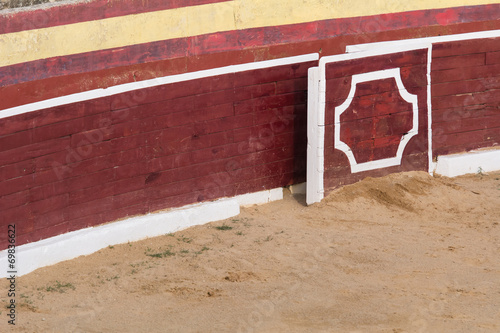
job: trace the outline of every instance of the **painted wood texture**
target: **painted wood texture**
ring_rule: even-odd
[[[278,54],[282,53],[284,44],[288,55],[295,54],[289,49],[293,43],[298,47],[303,43],[308,52],[321,50],[323,55],[342,53],[345,45],[371,42],[383,39],[401,39],[455,33],[470,32],[479,30],[500,28],[500,23],[497,19],[500,12],[500,4],[494,5],[427,10],[402,13],[348,18],[301,23],[290,25],[253,28],[221,32],[143,43],[116,48],[102,49],[74,54],[62,54],[58,56],[28,61],[0,67],[0,87],[59,76],[98,71],[107,69],[159,62],[163,60],[190,57],[196,57],[214,53],[255,50],[257,60],[263,60],[261,56],[270,57],[275,53],[267,48],[275,48]],[[178,62],[169,66],[170,70],[182,70],[179,66],[185,67],[186,63]],[[113,80],[132,81],[124,74],[115,74]],[[139,71],[139,76],[148,75],[148,71]],[[36,46],[31,54],[37,55]],[[165,70],[162,65],[158,70]],[[301,49],[297,54],[304,53]],[[335,44],[333,38],[338,38]]]
[[[2,201],[0,227],[12,222],[18,225],[18,245],[70,231],[156,210],[303,182],[305,177],[307,69],[317,62],[299,64],[232,74],[161,86],[23,114],[0,120],[0,196]],[[500,28],[498,5],[431,10],[241,29],[75,54],[66,54],[0,68],[0,110],[57,97],[151,78],[320,51],[321,56],[344,53],[346,44],[352,44],[493,29]],[[409,52],[391,58],[379,57],[366,62],[352,61],[331,68],[329,75],[329,111],[327,115],[325,188],[331,188],[353,182],[365,176],[377,176],[392,172],[427,169],[425,78],[426,53]],[[433,131],[434,156],[499,144],[499,39],[435,44],[432,62]],[[393,67],[400,67],[406,90],[418,96],[420,133],[406,147],[401,165],[352,174],[345,154],[333,148],[335,126],[331,111],[346,98],[352,75]],[[352,108],[342,116],[341,138],[356,148],[357,159],[366,162],[394,155],[395,140],[408,130],[408,105],[399,99],[391,79],[361,86]],[[69,22],[55,21],[27,28],[35,30],[46,24],[62,25]],[[0,250],[6,247],[6,234],[0,234]],[[103,15],[122,15],[111,10]],[[360,117],[358,110],[372,114]],[[15,29],[15,21],[7,29]]]
[[[500,144],[500,38],[487,39],[438,44],[433,46],[432,75],[433,135],[434,156],[456,153]]]
[[[20,244],[130,216],[178,206],[303,182],[305,175],[305,153],[307,69],[316,64],[310,62],[272,68],[256,70],[176,83],[94,100],[29,113],[9,118],[2,122],[4,131],[11,130],[12,134],[0,136],[0,166],[2,209],[0,225],[15,223],[19,225],[18,240]],[[0,243],[5,249],[5,237]]]
[[[428,170],[427,155],[428,151],[427,138],[427,49],[335,62],[326,64],[326,98],[325,121],[325,156],[324,187],[327,192],[336,187],[354,182],[368,176],[379,176],[395,172],[414,170]],[[402,137],[412,128],[413,113],[411,105],[402,98],[394,79],[377,79],[358,84],[355,95],[349,107],[340,117],[340,122],[336,123],[334,117],[337,108],[345,102],[351,89],[353,75],[391,69],[399,68],[404,86],[409,93],[418,96],[418,134],[412,138],[404,150],[400,165],[384,167],[357,173],[352,173],[352,165],[347,158],[345,153],[335,148],[334,130],[340,127],[340,139],[350,147],[358,163],[365,163],[395,157]]]

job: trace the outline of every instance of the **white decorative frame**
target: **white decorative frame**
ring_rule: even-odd
[[[308,151],[306,204],[310,204],[321,201],[324,196],[324,154],[326,95],[326,65],[329,63],[391,54],[422,49],[427,50],[427,96],[428,122],[427,126],[428,134],[429,163],[432,162],[431,137],[431,106],[430,73],[432,54],[432,43],[420,40],[415,43],[408,41],[396,41],[392,47],[380,48],[376,47],[357,52],[330,56],[320,58],[318,67],[311,69],[309,73],[317,73],[309,78],[308,107]],[[349,160],[353,172],[360,172],[399,164],[405,147],[409,140],[417,134],[418,122],[418,109],[413,111],[414,123],[412,130],[401,140],[397,156],[393,159],[385,159],[357,164],[353,155]],[[350,96],[346,101],[350,104],[356,83],[391,77],[395,78],[399,88],[401,96],[408,101],[415,101],[413,96],[407,92],[402,83],[399,68],[353,75]],[[335,148],[345,152],[350,149],[346,144],[340,141],[340,132],[334,132],[335,138]],[[335,116],[335,123],[339,122],[340,113],[336,109]],[[349,106],[342,104],[339,108]],[[316,87],[316,92],[311,91]],[[315,130],[309,129],[316,126]]]
[[[335,108],[334,120],[335,124],[334,131],[334,147],[339,150],[345,153],[348,158],[351,168],[351,172],[354,173],[392,166],[401,164],[403,152],[410,139],[414,136],[418,134],[418,96],[409,93],[404,86],[401,76],[400,68],[391,68],[393,69],[382,70],[353,75],[352,78],[351,88],[347,98],[342,105]],[[403,99],[412,105],[413,116],[412,121],[412,127],[410,131],[402,136],[397,152],[395,157],[386,158],[362,163],[358,163],[350,147],[340,139],[340,116],[351,104],[355,94],[358,83],[381,80],[389,78],[394,78],[396,82],[400,94]]]
[[[347,46],[345,54],[324,57],[320,59],[319,66],[310,69],[308,93],[308,150],[306,203],[310,204],[321,201],[324,196],[324,147],[325,103],[326,84],[325,77],[325,65],[329,62],[357,59],[420,49],[428,49],[427,70],[427,109],[428,155],[429,173],[433,173],[439,165],[439,158],[437,164],[433,161],[432,146],[432,115],[431,92],[431,79],[430,75],[432,55],[432,44],[438,43],[500,37],[500,30],[489,30],[468,33],[389,41],[351,45]]]

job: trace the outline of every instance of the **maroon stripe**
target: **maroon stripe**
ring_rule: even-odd
[[[91,2],[84,2],[67,4],[63,3],[47,8],[33,10],[29,8],[22,11],[13,12],[6,9],[0,13],[0,34],[51,27],[82,22],[127,15],[199,5],[231,1],[233,0],[128,0],[95,0]]]
[[[140,64],[168,59],[228,51],[236,51],[266,46],[303,42],[320,41],[328,38],[340,36],[354,36],[348,40],[350,44],[370,42],[374,41],[372,33],[389,32],[397,32],[397,39],[420,37],[429,35],[429,31],[423,31],[424,26],[437,28],[430,34],[455,33],[464,32],[462,27],[451,32],[450,24],[477,21],[494,20],[487,25],[489,29],[500,28],[500,23],[497,19],[500,5],[492,5],[421,11],[353,18],[338,19],[275,27],[259,28],[211,34],[136,45],[126,47],[39,60],[0,68],[0,87],[59,76],[96,71],[135,64]],[[474,22],[472,26],[464,31],[477,31],[479,22]],[[399,29],[420,28],[420,32]],[[323,45],[323,56],[329,52]],[[387,35],[384,39],[395,38]],[[478,29],[486,29],[483,25]],[[446,25],[439,25],[445,21]],[[313,52],[310,48],[307,52]]]

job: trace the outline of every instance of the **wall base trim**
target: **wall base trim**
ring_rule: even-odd
[[[438,157],[434,173],[449,177],[454,177],[462,175],[483,172],[491,172],[500,170],[500,149],[489,149],[487,150],[481,150],[471,151],[467,153],[456,154],[441,156]]]
[[[15,269],[9,271],[15,271],[16,276],[25,275],[39,268],[51,265],[83,255],[88,255],[111,245],[137,241],[178,231],[193,226],[229,218],[240,214],[240,206],[247,206],[255,204],[262,204],[283,199],[283,188],[278,188],[269,190],[246,194],[230,198],[224,198],[211,202],[189,205],[178,208],[126,219],[94,227],[87,228],[63,234],[35,242],[21,245],[15,247],[16,265]],[[0,267],[8,267],[8,249],[0,251]],[[8,277],[11,273],[1,269],[0,278]]]

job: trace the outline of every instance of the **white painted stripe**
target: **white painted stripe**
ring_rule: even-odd
[[[334,144],[335,148],[343,152],[347,157],[349,161],[352,173],[354,173],[382,168],[391,166],[400,165],[405,147],[409,142],[412,137],[418,134],[418,121],[419,117],[418,96],[409,93],[404,86],[401,76],[400,68],[390,68],[392,69],[381,70],[370,72],[352,75],[351,85],[349,94],[346,100],[339,106],[335,108],[334,121],[335,121],[334,132]],[[340,119],[341,114],[348,109],[351,104],[355,94],[357,84],[360,83],[379,80],[389,78],[394,78],[399,91],[400,96],[407,102],[412,105],[413,114],[412,119],[412,127],[407,133],[403,135],[398,146],[397,152],[395,157],[376,160],[362,163],[358,163],[349,145],[342,141],[340,137],[341,126]]]
[[[432,44],[430,44],[428,49],[427,58],[428,56],[427,63],[427,74],[426,72],[427,80],[427,110],[428,124],[427,128],[428,132],[428,173],[432,173],[433,168],[433,164],[432,137],[432,109],[431,86],[431,77],[432,55]]]
[[[39,241],[22,245],[16,247],[17,269],[17,276],[25,275],[39,268],[55,264],[59,262],[72,259],[82,255],[88,255],[108,246],[129,242],[138,241],[149,237],[153,237],[175,232],[186,228],[232,217],[240,214],[240,206],[266,203],[283,199],[283,188],[274,189],[241,195],[231,198],[225,198],[211,202],[189,205],[183,207],[162,212],[149,214],[99,226],[87,228],[63,234]],[[0,254],[0,263],[1,267],[7,267],[8,250],[2,250]],[[0,270],[0,279],[7,276],[6,270]]]
[[[449,177],[454,177],[462,175],[483,172],[489,172],[500,171],[500,149],[493,150],[479,150],[466,153],[441,156],[438,157],[435,171],[434,173]]]
[[[324,161],[324,154],[322,148],[324,145],[324,117],[321,118],[319,107],[319,71],[318,67],[313,67],[308,69],[308,84],[307,119],[307,145],[306,200],[306,204],[309,205],[322,200],[324,191],[323,177]],[[323,118],[323,126],[318,122]]]
[[[405,41],[398,41],[401,43],[397,44],[391,45],[391,47],[381,48],[372,48],[368,49],[358,52],[348,53],[323,57],[320,60],[320,68],[328,63],[332,62],[336,62],[348,60],[358,59],[375,56],[386,55],[396,53],[425,49],[429,47],[430,43],[420,43],[410,44]],[[323,76],[321,79],[324,80]]]
[[[405,45],[421,45],[421,48],[425,48],[428,44],[448,42],[469,40],[500,37],[500,30],[490,30],[484,31],[467,33],[450,35],[427,37],[410,39],[379,42],[350,45],[346,47],[346,53],[364,52],[379,49],[391,52],[391,50],[394,46],[398,48]]]
[[[59,97],[37,102],[6,109],[0,111],[0,119],[38,110],[70,104],[114,95],[137,90],[174,83],[228,74],[287,65],[319,60],[319,53],[312,53],[296,56],[276,59],[228,66],[205,70],[168,76],[142,81],[123,84],[102,89],[97,89],[88,91]]]

